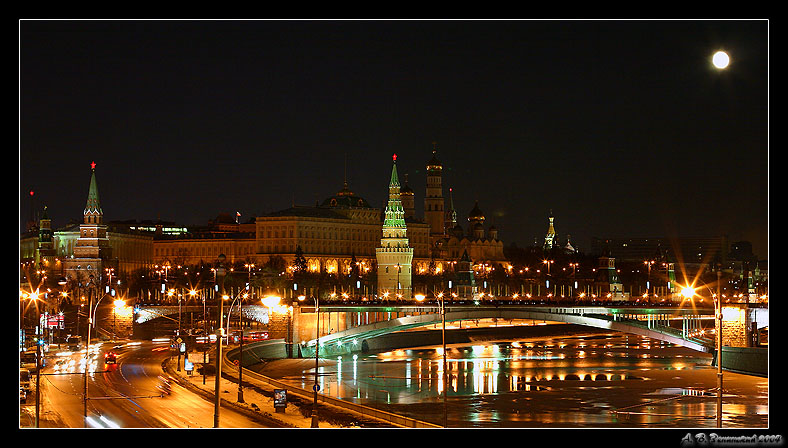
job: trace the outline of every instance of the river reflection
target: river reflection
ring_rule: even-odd
[[[444,383],[442,347],[392,351],[375,354],[337,357],[335,365],[322,367],[318,370],[321,393],[442,425],[445,412],[450,427],[652,427],[714,427],[716,408],[716,370],[710,366],[711,355],[640,336],[613,334],[556,337],[449,347],[447,351],[448,388]],[[724,427],[768,427],[768,379],[725,372]],[[314,370],[308,370],[301,377],[288,379],[309,390],[314,379]],[[446,388],[449,392],[444,410],[443,395]]]

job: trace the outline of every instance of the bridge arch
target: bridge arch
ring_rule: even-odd
[[[446,314],[446,322],[496,318],[506,320],[520,319],[548,321],[573,324],[644,336],[682,346],[702,352],[710,352],[712,348],[707,341],[685,336],[681,331],[638,320],[619,317],[614,314],[606,314],[594,309],[548,309],[514,309],[480,307],[453,310],[448,308]],[[402,317],[358,326],[320,337],[320,352],[326,356],[362,352],[367,340],[389,333],[408,329],[442,323],[441,313],[430,313]],[[302,357],[314,356],[315,339],[301,345]]]

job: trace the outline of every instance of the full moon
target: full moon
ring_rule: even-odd
[[[718,51],[713,55],[712,60],[713,65],[718,69],[722,69],[726,68],[729,64],[730,60],[728,54],[723,51]]]

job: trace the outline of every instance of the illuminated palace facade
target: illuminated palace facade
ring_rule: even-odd
[[[374,207],[350,189],[346,180],[339,192],[312,206],[297,206],[261,215],[242,223],[237,217],[222,215],[204,227],[185,227],[166,222],[118,221],[105,222],[98,200],[98,188],[93,167],[87,205],[82,224],[70,224],[59,230],[49,230],[50,221],[43,219],[20,238],[20,257],[23,264],[36,267],[46,263],[49,269],[75,275],[77,270],[90,268],[95,275],[103,275],[107,266],[129,274],[137,268],[151,268],[158,265],[184,266],[214,263],[220,254],[224,254],[229,263],[248,262],[261,266],[276,256],[283,258],[288,268],[292,266],[299,248],[306,260],[308,271],[336,273],[349,272],[353,262],[358,263],[361,272],[369,272],[377,265],[376,251],[383,237],[384,211]],[[417,217],[415,211],[415,194],[406,181],[399,192],[409,246],[412,250],[411,270],[414,274],[439,273],[451,268],[466,253],[474,265],[481,267],[495,263],[508,264],[503,254],[503,245],[494,226],[484,227],[484,216],[477,204],[469,214],[467,232],[459,225],[451,196],[449,208],[445,209],[441,176],[443,167],[434,155],[427,165],[427,190],[423,220]],[[381,176],[381,186],[387,177]]]

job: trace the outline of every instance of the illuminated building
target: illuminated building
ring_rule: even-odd
[[[429,224],[432,261],[437,272],[442,271],[460,260],[465,252],[474,266],[489,266],[496,264],[507,266],[508,262],[503,252],[503,243],[498,237],[498,230],[493,224],[485,229],[485,215],[480,209],[477,201],[468,215],[468,225],[467,232],[457,223],[457,213],[454,206],[453,188],[450,188],[450,208],[445,210],[442,188],[442,164],[437,158],[437,150],[433,146],[433,155],[427,164],[427,186],[425,200],[425,221]],[[425,270],[425,266],[417,265],[416,269],[420,272]]]
[[[395,295],[408,300],[411,296],[411,287],[413,252],[413,248],[409,247],[408,238],[408,228],[405,221],[405,213],[402,205],[400,193],[400,185],[396,168],[396,155],[394,155],[389,187],[389,197],[385,212],[380,245],[376,250],[377,270],[377,292],[379,296]]]
[[[138,268],[148,267],[153,262],[153,238],[151,234],[129,231],[104,222],[104,216],[99,198],[95,170],[96,163],[92,163],[88,196],[81,223],[70,223],[63,227],[53,231],[46,207],[40,221],[38,232],[29,232],[20,236],[20,260],[23,265],[34,265],[46,269],[50,275],[62,275],[69,279],[85,284],[91,274],[97,283],[104,278],[104,268],[115,268],[117,273],[124,272],[129,273]]]
[[[557,242],[555,239],[556,235],[554,227],[554,217],[551,209],[549,217],[549,225],[547,233],[545,237],[543,248],[545,250],[551,250]]]
[[[426,192],[424,200],[424,214],[425,220],[430,228],[430,240],[433,247],[436,247],[436,242],[442,239],[445,234],[444,222],[445,218],[444,213],[444,203],[442,187],[442,165],[436,156],[436,150],[434,145],[432,155],[434,156],[428,162],[426,166],[427,173],[426,180]]]
[[[594,283],[598,296],[603,299],[607,299],[615,301],[620,300],[627,300],[629,297],[629,293],[625,293],[623,286],[615,266],[615,258],[604,255],[598,259],[599,263],[596,272]]]

